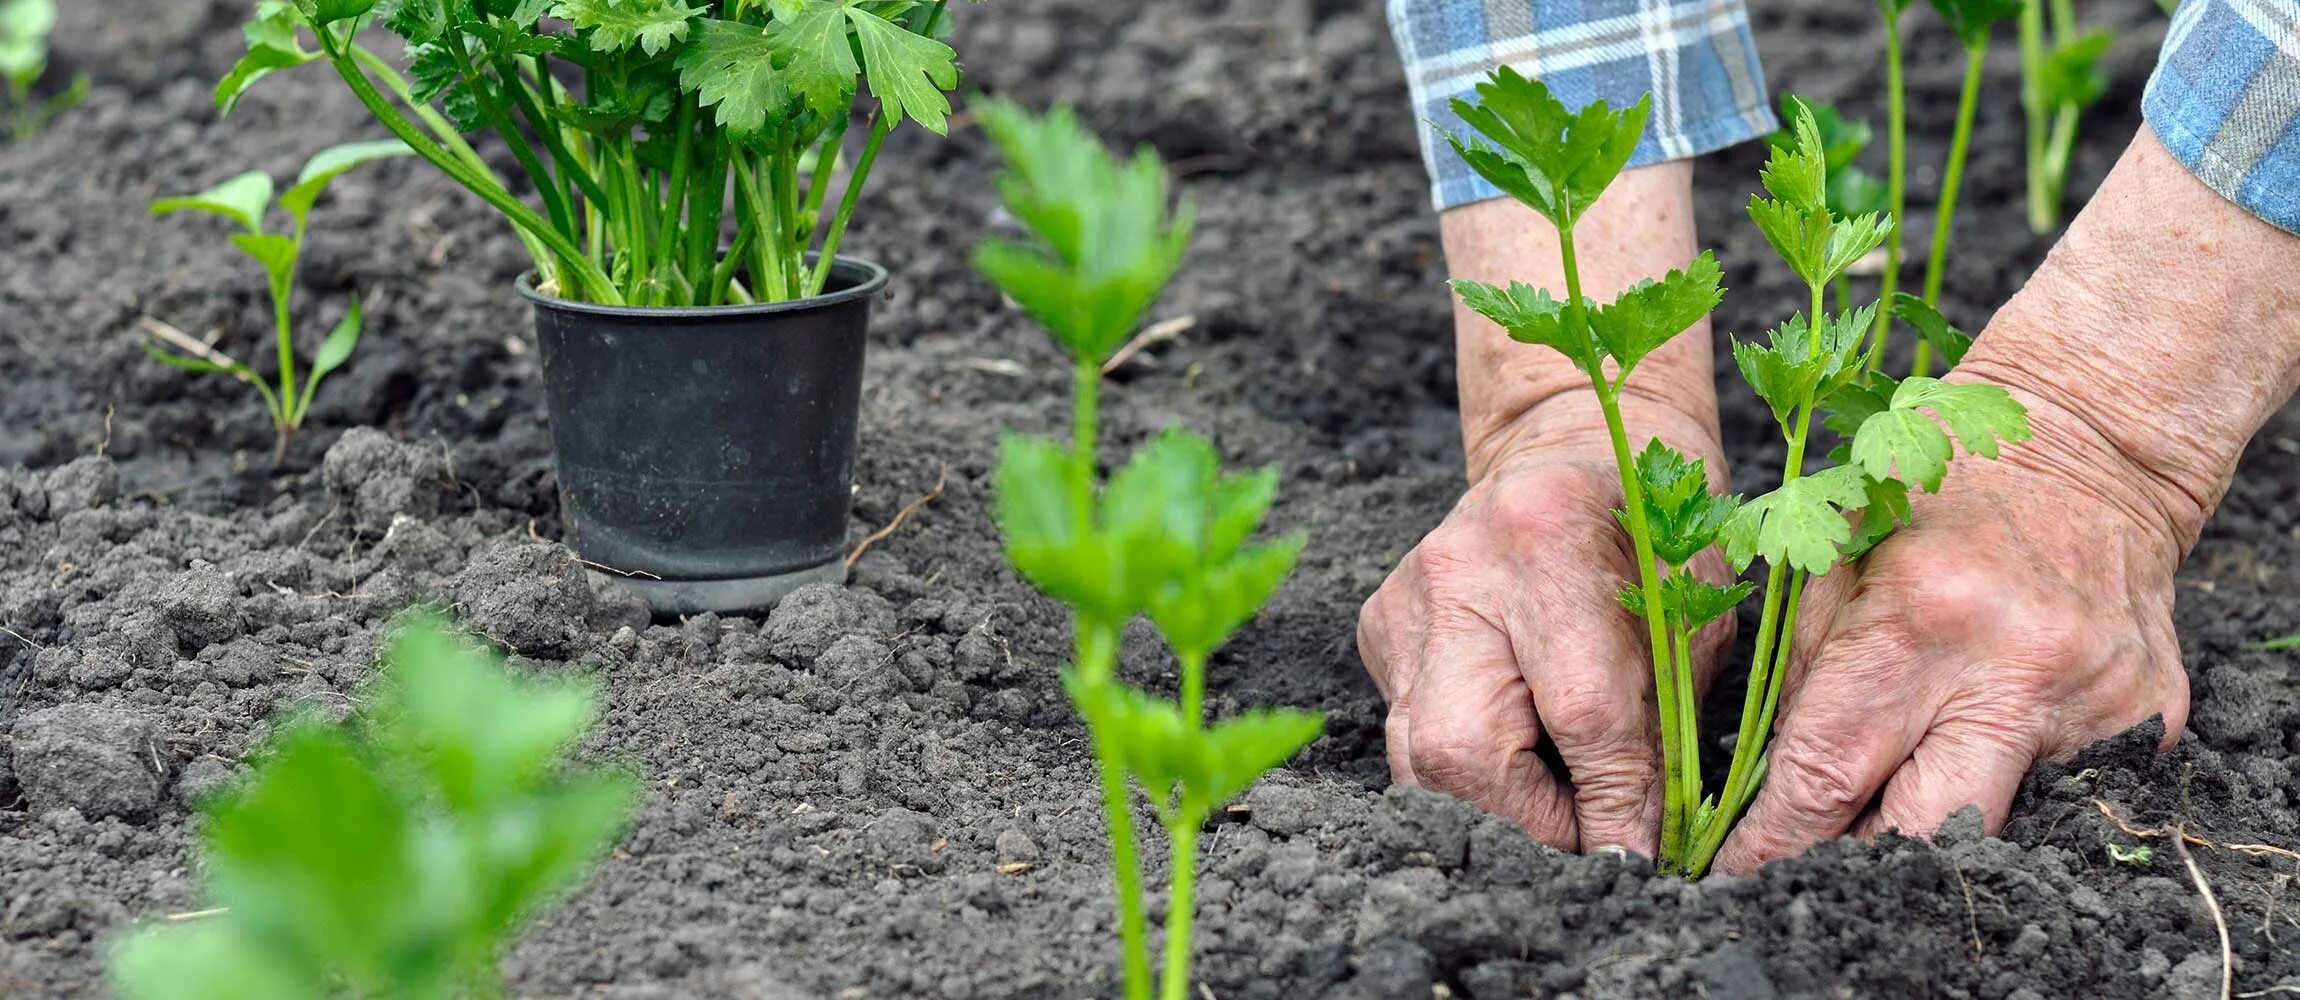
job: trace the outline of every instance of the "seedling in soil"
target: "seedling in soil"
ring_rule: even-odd
[[[2057,228],[2081,114],[2104,95],[2110,82],[2099,64],[2111,39],[2107,31],[2080,31],[2072,0],[2024,0],[2018,21],[2023,77],[2023,102],[2027,123],[2027,169],[2029,220],[2033,231],[2046,234]]]
[[[1719,267],[1708,253],[1658,281],[1642,282],[1606,305],[1582,296],[1572,235],[1579,216],[1617,176],[1644,129],[1647,101],[1618,112],[1602,102],[1571,112],[1541,85],[1504,68],[1476,88],[1477,102],[1457,101],[1454,110],[1484,139],[1453,137],[1453,145],[1479,174],[1550,220],[1558,231],[1567,296],[1563,302],[1520,282],[1505,289],[1466,280],[1453,283],[1462,300],[1520,341],[1557,349],[1588,376],[1608,424],[1625,501],[1617,516],[1630,534],[1640,578],[1622,590],[1622,604],[1647,622],[1660,722],[1665,798],[1659,860],[1665,869],[1702,874],[1764,776],[1762,748],[1771,729],[1801,594],[1808,580],[1866,552],[1909,516],[1908,489],[1938,490],[1956,443],[1983,457],[2028,434],[2024,412],[2001,388],[1916,378],[1901,382],[1866,369],[1864,351],[1878,307],[1873,303],[1830,315],[1824,293],[1853,263],[1885,242],[1894,221],[1873,212],[1849,217],[1831,209],[1828,149],[1812,109],[1794,101],[1790,139],[1776,146],[1761,178],[1769,194],[1751,199],[1750,217],[1810,291],[1810,312],[1791,317],[1762,343],[1736,342],[1734,354],[1743,376],[1774,413],[1788,444],[1782,486],[1750,501],[1710,493],[1705,467],[1655,440],[1633,457],[1620,411],[1620,395],[1639,361],[1699,320],[1721,300]],[[1692,636],[1752,593],[1751,584],[1718,585],[1689,571],[1694,556],[1719,543],[1739,573],[1763,556],[1767,566],[1760,626],[1734,756],[1725,786],[1712,796],[1703,792],[1691,656]],[[1815,415],[1827,411],[1827,425],[1847,438],[1840,465],[1807,475],[1804,466]]]
[[[2300,650],[2300,632],[2289,636],[2261,641],[2249,644],[2251,649],[2264,651]]]
[[[1098,390],[1103,364],[1121,347],[1180,264],[1192,224],[1188,204],[1170,212],[1164,167],[1149,149],[1121,163],[1062,108],[1039,119],[1010,104],[991,102],[981,107],[982,120],[1009,163],[998,185],[1008,209],[1035,238],[1029,242],[987,241],[975,250],[976,267],[1053,335],[1074,366],[1074,417],[1071,442],[1009,435],[1002,443],[996,479],[996,511],[1008,559],[1022,577],[1072,609],[1076,651],[1063,687],[1087,724],[1097,758],[1112,849],[1127,998],[1147,1000],[1154,992],[1129,778],[1170,837],[1171,863],[1163,964],[1154,988],[1164,1000],[1190,996],[1190,950],[1197,837],[1211,813],[1318,736],[1323,718],[1299,710],[1253,711],[1209,725],[1203,707],[1207,661],[1265,602],[1289,573],[1305,540],[1300,534],[1251,542],[1276,494],[1275,471],[1227,474],[1210,442],[1171,428],[1136,451],[1105,483],[1096,470]],[[1181,671],[1178,701],[1138,690],[1115,676],[1120,632],[1137,615],[1148,617],[1177,655]]]
[[[1956,118],[1936,209],[1923,289],[1923,303],[1938,310],[1957,202],[1967,159],[1991,33],[1996,24],[2018,15],[2023,0],[1930,0],[1966,50],[1966,62]],[[1931,374],[1932,346],[1921,340],[1916,346],[1912,374],[1921,377]]]
[[[501,997],[498,961],[521,927],[579,881],[619,834],[635,800],[636,785],[627,775],[570,766],[565,754],[597,714],[598,694],[589,684],[521,679],[506,672],[497,656],[451,631],[443,619],[417,618],[392,639],[371,707],[341,726],[303,717],[282,724],[246,783],[204,803],[201,850],[211,913],[195,923],[147,927],[126,938],[110,957],[113,980],[126,1000],[305,1000],[320,997]]]
[[[219,109],[228,113],[254,83],[276,71],[325,60],[373,115],[420,156],[502,214],[528,248],[542,292],[603,304],[693,306],[792,300],[822,293],[862,190],[889,132],[905,119],[942,134],[958,75],[944,0],[733,0],[715,5],[662,0],[269,0],[245,29],[250,50],[215,91]],[[481,131],[495,134],[516,161],[541,210],[515,196],[463,135]],[[840,199],[829,201],[865,81],[876,103]],[[362,29],[378,21],[408,43],[405,75],[357,41]],[[733,241],[720,243],[731,197]],[[317,51],[304,47],[299,30],[316,37]]]
[[[91,85],[87,75],[78,73],[65,91],[43,97],[33,91],[48,69],[48,43],[58,14],[55,0],[0,0],[0,136],[19,143],[39,134],[58,115],[83,102]]]
[[[2153,863],[2153,848],[2146,845],[2130,847],[2113,842],[2106,842],[2104,845],[2107,853],[2113,862],[2134,867],[2150,867]]]
[[[343,317],[311,357],[300,383],[291,309],[296,274],[312,208],[328,184],[354,167],[377,160],[408,155],[411,150],[397,140],[339,145],[312,157],[294,184],[278,196],[276,205],[288,212],[293,224],[286,233],[266,231],[266,217],[273,204],[274,181],[262,170],[240,174],[200,194],[159,199],[150,208],[159,217],[189,210],[220,216],[238,224],[242,231],[230,234],[231,242],[264,269],[273,309],[277,386],[243,363],[209,345],[162,328],[144,348],[156,359],[192,373],[224,373],[253,387],[262,398],[276,431],[275,464],[283,460],[295,433],[302,427],[321,381],[349,359],[361,335],[363,316],[359,297],[353,296]]]

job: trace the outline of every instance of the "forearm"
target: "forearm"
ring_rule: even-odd
[[[1524,346],[1457,300],[1455,311],[1460,408],[1470,480],[1479,480],[1502,458],[1540,446],[1605,445],[1605,426],[1589,377],[1556,352]],[[1626,171],[1575,227],[1576,257],[1584,294],[1603,303],[1634,283],[1686,266],[1696,255],[1689,162],[1675,161]],[[1690,453],[1712,458],[1712,472],[1721,473],[1710,329],[1706,319],[1644,360],[1625,384],[1622,405],[1634,448],[1655,435]],[[1512,200],[1492,199],[1445,211],[1441,227],[1451,277],[1501,283],[1525,281],[1564,299],[1565,283],[1556,230],[1545,220]]]
[[[2247,442],[2300,384],[2300,238],[2274,227],[2207,188],[2144,128],[2025,289],[2004,308],[1958,369],[1960,374],[2004,384],[2031,406],[2040,427],[2036,440],[2008,451],[2007,460],[2087,470],[2105,500],[2133,508],[2184,553],[2224,493]]]

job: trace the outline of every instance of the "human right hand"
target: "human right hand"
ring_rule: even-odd
[[[1591,394],[1552,401],[1523,421],[1541,430],[1502,446],[1443,523],[1410,552],[1360,612],[1358,643],[1362,661],[1390,707],[1385,731],[1393,778],[1448,793],[1522,825],[1533,838],[1568,851],[1618,846],[1652,857],[1657,847],[1663,799],[1653,669],[1642,622],[1621,607],[1615,594],[1637,575],[1634,556],[1613,511],[1623,500],[1615,459]],[[1714,485],[1723,483],[1713,411],[1704,421],[1666,404],[1629,399],[1631,435],[1640,444],[1654,433],[1694,457],[1706,456]],[[1730,634],[1730,618],[1702,634],[1696,658],[1702,688]],[[1731,580],[1721,558],[1711,551],[1694,564],[1712,582]],[[1570,772],[1556,775],[1535,749],[1546,737]]]

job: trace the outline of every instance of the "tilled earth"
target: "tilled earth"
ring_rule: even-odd
[[[417,164],[389,163],[346,177],[318,211],[297,312],[306,326],[332,322],[354,289],[370,295],[369,334],[278,471],[260,409],[236,387],[148,363],[134,344],[146,316],[257,356],[266,319],[260,279],[202,222],[147,218],[140,206],[255,166],[289,174],[317,148],[381,133],[317,66],[263,85],[230,122],[216,122],[206,94],[239,50],[235,0],[114,0],[67,9],[57,59],[96,78],[92,100],[31,143],[0,149],[0,905],[0,996],[96,997],[105,942],[134,919],[198,909],[187,802],[237,775],[276,714],[298,704],[351,712],[390,616],[413,600],[443,600],[538,670],[602,677],[610,703],[587,753],[640,768],[650,791],[630,834],[591,884],[527,936],[505,963],[518,996],[813,998],[1110,996],[1115,949],[1091,759],[1054,677],[1066,643],[1060,613],[1003,570],[984,504],[997,432],[1060,427],[1066,387],[1051,347],[967,270],[966,247],[998,219],[988,145],[972,127],[892,143],[853,240],[899,274],[872,335],[854,537],[869,534],[948,472],[948,490],[858,563],[852,586],[806,590],[769,615],[656,624],[560,549],[536,361],[514,279],[519,247],[475,202]],[[1157,313],[1196,324],[1122,372],[1109,396],[1113,451],[1173,421],[1212,434],[1238,463],[1275,465],[1286,483],[1273,521],[1314,539],[1292,583],[1214,667],[1214,711],[1277,703],[1326,710],[1330,732],[1207,836],[1200,971],[1210,997],[2219,997],[2217,918],[2165,841],[2150,866],[2113,861],[2106,845],[2133,845],[2095,801],[2141,828],[2180,824],[2210,842],[2300,845],[2300,655],[2246,650],[2245,641],[2300,628],[2300,416],[2288,410],[2259,438],[2181,581],[2177,617],[2196,696],[2190,732],[2167,756],[2141,731],[2032,774],[2002,840],[1955,822],[1936,844],[1839,842],[1751,877],[1684,884],[1629,860],[1564,856],[1447,799],[1388,786],[1377,697],[1352,646],[1355,608],[1459,493],[1447,296],[1402,78],[1374,0],[997,0],[964,10],[959,44],[975,86],[1035,104],[1066,99],[1115,141],[1156,143],[1202,211],[1194,261]],[[2016,59],[2006,43],[1993,64],[1952,279],[1951,314],[1976,329],[2050,245],[2021,226]],[[1773,84],[1877,116],[1873,58],[1878,36],[1869,4],[1751,0]],[[2291,861],[2197,846],[2236,957],[2237,992],[2300,984],[2300,898]],[[1730,269],[1720,330],[1759,330],[1794,308],[1795,293],[1740,214],[1760,155],[1743,147],[1702,165],[1702,230]],[[2129,0],[2086,10],[2118,29],[2114,88],[2077,154],[2077,194],[2094,186],[2126,138],[2162,26],[2151,5]],[[1957,74],[1954,43],[1922,13],[1911,53],[1916,164],[1938,163]],[[1137,634],[1124,671],[1144,684],[1171,684],[1172,664]],[[1761,442],[1771,422],[1734,386],[1727,434]],[[1913,231],[1923,233],[1935,171],[1918,168]]]

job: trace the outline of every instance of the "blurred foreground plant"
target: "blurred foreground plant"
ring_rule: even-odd
[[[1097,467],[1097,393],[1104,363],[1121,347],[1180,264],[1192,226],[1188,205],[1170,214],[1164,166],[1149,149],[1119,162],[1063,108],[1039,119],[1008,103],[982,105],[982,120],[1009,163],[998,185],[1009,210],[1035,238],[1029,244],[992,240],[976,248],[975,266],[1055,337],[1074,362],[1075,412],[1072,443],[1010,435],[1002,443],[996,478],[996,512],[1008,558],[1020,575],[1073,610],[1076,654],[1062,681],[1088,727],[1100,770],[1113,854],[1127,998],[1146,1000],[1154,988],[1128,778],[1138,784],[1171,842],[1170,893],[1158,996],[1168,1000],[1190,997],[1190,942],[1198,835],[1213,811],[1320,735],[1323,717],[1299,710],[1251,711],[1208,725],[1203,706],[1207,659],[1258,611],[1290,571],[1306,539],[1298,533],[1259,543],[1250,541],[1276,495],[1274,470],[1226,475],[1210,442],[1171,428],[1141,447],[1104,483]],[[1121,630],[1136,615],[1146,616],[1176,653],[1181,671],[1178,702],[1133,688],[1115,676]]]
[[[191,924],[146,926],[121,942],[110,957],[114,982],[127,1000],[312,1000],[326,996],[424,1000],[502,996],[498,960],[520,928],[576,883],[618,836],[635,798],[636,784],[625,774],[569,767],[564,755],[597,716],[598,694],[589,684],[521,679],[506,672],[496,654],[451,631],[446,620],[424,617],[408,622],[391,642],[371,706],[360,719],[338,726],[303,717],[283,723],[245,783],[205,803],[201,855],[213,915]]]

